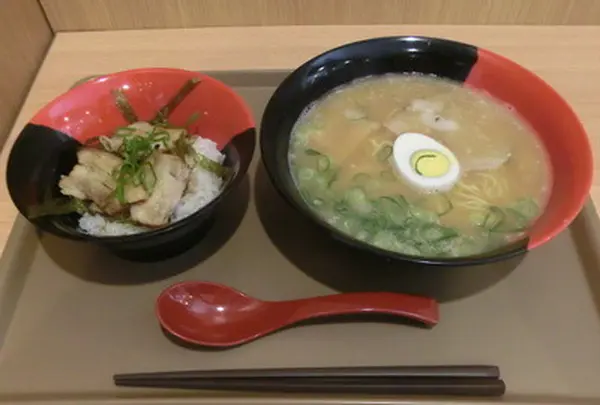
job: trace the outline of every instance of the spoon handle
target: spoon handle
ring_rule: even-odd
[[[397,316],[420,322],[432,327],[439,321],[439,310],[437,301],[431,298],[403,294],[382,292],[374,293],[348,293],[309,298],[292,301],[288,301],[289,305],[294,305],[294,309],[291,322],[297,322],[311,318],[353,314],[383,314]]]

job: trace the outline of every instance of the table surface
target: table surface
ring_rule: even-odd
[[[0,157],[1,176],[4,180],[7,158],[15,138],[30,117],[47,102],[67,89],[78,79],[91,75],[139,67],[164,66],[206,71],[239,70],[291,69],[320,52],[343,43],[371,37],[393,35],[419,35],[438,36],[476,44],[508,57],[537,73],[565,97],[579,116],[588,132],[596,157],[600,147],[600,27],[584,26],[397,26],[307,26],[218,28],[58,33],[36,78]],[[0,184],[0,250],[4,249],[17,213],[3,180]],[[600,182],[596,165],[591,196],[597,211],[600,206]]]

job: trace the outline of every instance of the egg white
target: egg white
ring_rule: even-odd
[[[461,169],[457,158],[449,149],[435,140],[425,135],[418,133],[405,133],[398,136],[393,145],[392,157],[391,161],[398,175],[412,186],[420,190],[432,192],[442,192],[450,190],[460,178],[461,174]],[[416,152],[423,150],[431,150],[439,152],[446,156],[449,161],[449,168],[447,172],[441,176],[435,177],[428,177],[418,174],[413,168],[411,164],[411,156]]]

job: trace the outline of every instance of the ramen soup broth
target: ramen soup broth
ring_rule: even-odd
[[[411,255],[442,257],[453,257],[480,254],[520,238],[542,211],[547,201],[551,180],[546,153],[535,133],[510,109],[482,93],[453,82],[431,76],[394,74],[361,79],[337,89],[313,104],[301,115],[292,132],[289,153],[290,166],[297,186],[304,198],[317,213],[336,228],[354,237],[385,249]],[[397,174],[391,162],[392,144],[404,132],[415,132],[427,135],[451,150],[458,160],[461,171],[460,180],[444,192],[427,191],[409,184]]]

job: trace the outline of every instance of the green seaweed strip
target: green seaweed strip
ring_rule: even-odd
[[[111,91],[115,99],[116,106],[120,111],[127,122],[132,123],[138,122],[138,117],[129,103],[124,93],[121,89],[116,89]]]
[[[172,99],[164,106],[160,109],[154,118],[151,122],[154,125],[167,125],[168,119],[169,116],[194,89],[200,82],[200,78],[192,78],[187,81],[184,84]]]
[[[225,177],[228,173],[228,168],[212,160],[201,154],[196,153],[197,157],[197,162],[199,166],[221,177]]]

